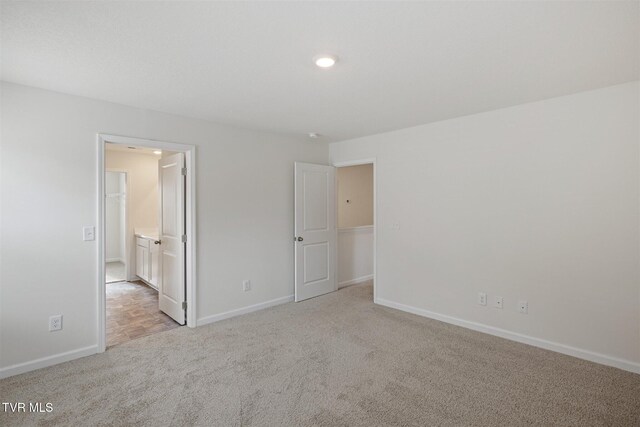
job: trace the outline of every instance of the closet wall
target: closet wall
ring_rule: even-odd
[[[126,235],[125,231],[126,221],[125,215],[126,211],[126,174],[121,172],[106,172],[105,181],[105,185],[106,199],[105,203],[106,237],[106,262],[125,262],[125,241]]]

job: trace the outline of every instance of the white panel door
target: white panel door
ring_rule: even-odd
[[[337,238],[335,188],[335,167],[296,162],[294,167],[295,171],[295,202],[295,237],[295,301],[300,301],[337,290],[337,259],[336,244]]]
[[[159,309],[181,324],[185,324],[185,310],[182,305],[185,300],[185,244],[182,239],[185,232],[185,178],[182,172],[184,164],[184,153],[178,153],[159,160],[160,218],[159,226],[160,248],[159,264],[160,270],[158,287],[159,291]]]

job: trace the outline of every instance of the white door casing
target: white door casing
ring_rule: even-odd
[[[182,305],[185,300],[185,245],[183,238],[185,231],[185,182],[183,173],[184,161],[184,153],[179,153],[159,159],[160,219],[159,223],[160,251],[160,274],[158,286],[159,290],[159,309],[181,324],[185,324],[185,310]]]
[[[295,273],[295,302],[300,301],[337,290],[337,241],[335,183],[335,168],[331,166],[295,162],[294,167],[294,199],[295,213],[294,217]]]
[[[184,158],[186,169],[186,180],[185,230],[187,237],[185,253],[186,299],[188,306],[186,313],[186,322],[188,327],[197,327],[197,310],[196,299],[197,279],[196,270],[197,263],[196,248],[197,238],[196,215],[196,147],[192,145],[170,142],[98,133],[96,137],[97,146],[96,191],[97,217],[96,237],[98,266],[95,277],[97,292],[96,330],[97,340],[96,352],[101,353],[106,350],[106,298],[105,265],[105,173],[107,169],[105,163],[105,147],[106,143],[116,144],[122,146],[136,146],[184,153]],[[135,265],[133,261],[129,266],[131,273],[128,277],[132,276]],[[127,249],[127,253],[136,250],[130,244]]]

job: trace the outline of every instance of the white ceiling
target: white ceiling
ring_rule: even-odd
[[[293,134],[320,133],[325,141],[337,141],[635,80],[640,77],[640,2],[340,2],[130,2],[6,2],[2,2],[2,80],[245,127]],[[335,69],[322,70],[312,65],[312,56],[326,51],[340,57]]]

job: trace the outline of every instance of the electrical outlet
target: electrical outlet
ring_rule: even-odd
[[[481,305],[486,306],[487,302],[487,296],[485,292],[479,292],[478,295],[478,304]]]
[[[249,280],[245,280],[242,282],[243,286],[243,291],[246,292],[251,290],[251,281]]]
[[[494,307],[500,309],[504,308],[503,307],[503,297],[497,296],[494,299]]]
[[[528,302],[526,301],[519,301],[518,306],[518,312],[522,313],[523,314],[527,314],[528,312]]]
[[[53,315],[55,316],[50,316],[49,321],[49,331],[57,331],[62,329],[62,315]]]

